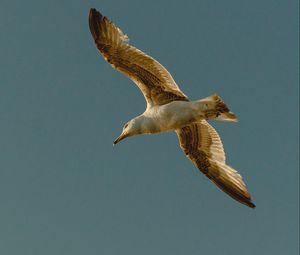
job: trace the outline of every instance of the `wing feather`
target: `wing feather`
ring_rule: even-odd
[[[251,202],[251,197],[241,176],[236,170],[225,164],[225,154],[221,140],[215,129],[204,120],[199,123],[192,124],[176,131],[179,138],[180,145],[187,156],[202,173],[204,174],[222,190],[236,200],[252,208],[256,206]]]
[[[157,61],[138,49],[130,45],[128,37],[116,26],[107,18],[94,9],[91,9],[89,16],[89,27],[98,49],[105,59],[107,61],[116,69],[134,81],[141,90],[148,104],[153,105],[161,105],[166,104],[172,101],[179,100],[188,101],[187,96],[181,91],[169,72]]]

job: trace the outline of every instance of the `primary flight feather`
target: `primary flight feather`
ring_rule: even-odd
[[[219,96],[215,95],[199,100],[193,101],[189,101],[188,97],[182,92],[168,71],[157,61],[138,49],[130,45],[128,37],[106,17],[96,10],[91,8],[89,15],[89,27],[97,47],[104,58],[108,62],[116,69],[131,79],[140,88],[147,102],[147,107],[144,113],[131,120],[124,125],[121,135],[115,140],[114,145],[127,137],[142,134],[152,134],[170,131],[175,131],[179,139],[180,146],[188,158],[193,162],[195,166],[222,190],[236,200],[252,208],[255,207],[240,174],[225,163],[225,154],[221,140],[217,132],[206,120],[213,119],[235,122],[237,120],[235,115],[231,112]]]

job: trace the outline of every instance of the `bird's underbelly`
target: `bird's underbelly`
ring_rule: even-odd
[[[161,106],[157,106],[152,109],[153,125],[156,125],[157,132],[161,132],[172,131],[183,127],[188,125],[201,119],[201,115],[199,113],[199,109],[195,108],[192,102],[179,101],[175,101],[168,104]]]

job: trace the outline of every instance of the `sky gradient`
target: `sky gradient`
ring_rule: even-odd
[[[299,215],[299,48],[298,1],[261,0],[245,1],[231,0],[171,1],[106,0],[98,1],[25,1],[1,0],[0,17],[1,44],[0,53],[0,119],[0,254],[10,255],[55,254],[74,255],[85,254],[126,255],[170,254],[174,255],[189,254],[238,255],[268,254],[277,255],[298,255]],[[98,9],[118,25],[129,37],[132,44],[160,61],[170,72],[184,93],[193,100],[203,98],[215,93],[219,94],[240,119],[237,124],[210,121],[222,137],[228,164],[241,173],[257,207],[253,210],[236,202],[218,189],[192,165],[181,150],[175,133],[128,138],[113,148],[112,143],[119,134],[124,123],[144,111],[145,101],[140,91],[129,79],[112,69],[98,53],[88,29],[88,14],[91,7]]]

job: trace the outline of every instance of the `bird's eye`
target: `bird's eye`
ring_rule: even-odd
[[[124,129],[126,129],[128,127],[128,123],[124,125]]]

